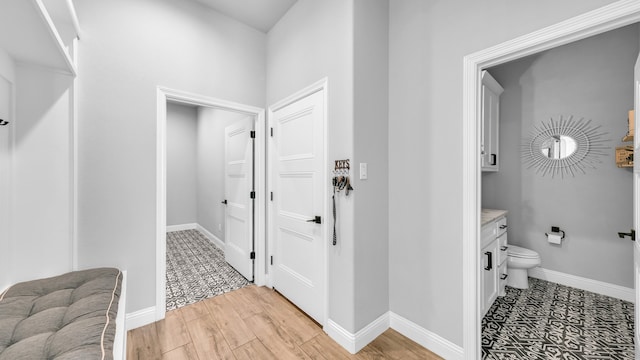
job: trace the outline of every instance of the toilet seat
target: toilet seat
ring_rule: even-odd
[[[509,245],[508,250],[508,255],[516,258],[531,259],[539,258],[539,254],[536,252],[532,250],[520,247],[519,246]]]

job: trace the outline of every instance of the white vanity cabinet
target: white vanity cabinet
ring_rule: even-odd
[[[499,159],[498,155],[499,145],[499,100],[500,94],[504,91],[500,84],[485,70],[482,74],[481,99],[481,130],[482,134],[481,141],[481,165],[482,171],[499,171]]]
[[[507,263],[508,250],[507,235],[506,231],[507,225],[506,211],[498,210],[483,210],[483,217],[481,235],[481,248],[480,259],[482,278],[481,291],[481,307],[482,315],[484,316],[498,296],[504,296],[506,283],[507,271],[506,267]]]

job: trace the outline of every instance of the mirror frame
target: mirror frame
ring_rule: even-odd
[[[611,148],[606,146],[610,139],[603,139],[606,134],[600,131],[601,125],[593,126],[590,119],[585,122],[584,118],[576,119],[571,115],[566,118],[560,115],[557,121],[552,117],[546,122],[542,121],[538,126],[533,126],[528,139],[522,145],[522,157],[528,169],[534,168],[536,173],[542,176],[551,175],[552,178],[558,175],[563,178],[566,174],[575,177],[578,173],[586,174],[586,169],[594,169],[602,162],[601,157],[608,156],[607,150]],[[546,157],[541,151],[543,143],[552,136],[567,136],[573,138],[576,143],[576,149],[572,154],[562,159],[554,159]]]

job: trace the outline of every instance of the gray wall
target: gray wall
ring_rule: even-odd
[[[225,128],[246,115],[212,108],[200,107],[169,103],[167,107],[167,225],[192,224],[197,223],[224,243],[225,206],[221,203],[225,197]]]
[[[389,310],[389,302],[388,211],[389,178],[388,167],[388,24],[389,4],[387,0],[355,0],[354,19],[354,145],[353,174],[355,191],[353,193],[355,200],[354,217],[355,245],[355,330],[361,329]],[[367,163],[369,171],[368,179],[360,181],[358,164],[362,162]]]
[[[172,103],[167,103],[167,110],[167,226],[186,224],[192,224],[197,222],[197,179],[198,165],[196,160],[197,156],[197,119],[198,111],[196,107]]]
[[[459,0],[437,1],[411,0],[390,0],[389,87],[389,222],[390,310],[460,346],[463,341],[462,211],[462,132],[463,56],[613,2],[609,0],[525,1],[469,1]]]
[[[327,174],[331,174],[334,159],[353,159],[353,116],[354,112],[353,97],[353,11],[353,0],[299,0],[267,35],[267,104],[272,104],[328,76],[329,81],[328,100],[328,143]],[[326,234],[329,257],[329,318],[350,332],[355,332],[354,301],[354,196],[347,197],[342,196],[338,198],[339,223],[338,228],[338,246],[330,246],[330,234]]]
[[[4,291],[12,282],[11,260],[10,247],[12,241],[11,230],[11,173],[10,169],[11,165],[10,160],[12,150],[11,147],[11,125],[5,125],[4,129],[0,129],[0,292]],[[14,114],[11,113],[14,95],[11,88],[15,81],[15,68],[14,61],[4,49],[0,48],[0,118],[13,123]]]
[[[328,77],[328,148],[327,171],[330,176],[334,160],[351,159],[354,191],[347,197],[343,194],[337,195],[338,221],[338,245],[329,247],[329,318],[347,330],[354,333],[388,311],[388,161],[388,2],[384,0],[333,0],[327,1],[299,0],[268,34],[267,61],[267,103],[271,104],[323,78]],[[358,179],[358,166],[359,162],[368,162],[371,176],[363,182]],[[331,244],[331,233],[326,235],[326,243]]]
[[[177,0],[86,0],[75,3],[83,30],[82,43],[79,47],[78,135],[79,156],[78,161],[78,226],[80,267],[115,266],[128,270],[129,284],[127,310],[131,312],[155,306],[156,282],[156,110],[157,87],[162,86],[260,107],[265,105],[265,34],[222,15],[196,2]]]
[[[16,65],[15,99],[17,119],[10,125],[13,129],[12,180],[12,216],[11,220],[12,242],[9,247],[11,266],[11,280],[15,282],[56,275],[72,270],[73,196],[73,123],[72,78],[35,65],[21,64]]]
[[[617,231],[627,231],[632,228],[633,202],[632,170],[615,167],[615,149],[627,130],[627,111],[633,108],[633,71],[638,52],[638,29],[636,24],[558,48],[488,70],[505,89],[501,97],[500,142],[500,171],[496,173],[484,173],[482,179],[482,207],[508,210],[508,242],[538,251],[543,268],[633,288],[633,242],[617,238]],[[575,177],[561,178],[542,177],[524,165],[520,155],[520,144],[526,140],[533,127],[550,118],[558,119],[558,115],[582,117],[592,120],[593,125],[602,125],[600,131],[608,133],[610,149],[597,168]],[[544,235],[552,225],[560,226],[568,234],[561,246],[549,244]]]
[[[221,203],[225,197],[225,163],[225,128],[246,115],[216,109],[199,107],[198,111],[197,132],[197,223],[207,230],[223,242],[225,241],[225,206]]]

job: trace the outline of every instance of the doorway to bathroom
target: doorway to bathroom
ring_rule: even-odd
[[[615,148],[627,129],[626,117],[628,110],[633,109],[633,69],[638,53],[637,26],[623,28],[638,20],[639,7],[626,4],[616,4],[527,36],[469,56],[465,58],[465,134],[469,136],[465,142],[465,190],[463,195],[466,200],[464,213],[465,282],[465,293],[474,295],[466,297],[465,304],[465,324],[474,326],[465,326],[465,340],[466,358],[490,358],[485,353],[481,355],[480,336],[482,314],[478,313],[478,302],[481,294],[479,280],[481,259],[479,246],[480,230],[479,213],[481,208],[493,201],[491,207],[511,207],[507,216],[509,223],[509,243],[524,245],[523,240],[536,239],[529,247],[540,247],[542,266],[553,264],[557,252],[563,253],[570,249],[575,250],[577,245],[592,244],[597,239],[610,244],[598,253],[597,262],[612,261],[618,268],[622,261],[627,262],[626,277],[613,279],[609,268],[596,274],[587,272],[576,275],[570,273],[570,267],[556,267],[549,271],[542,271],[539,277],[545,276],[557,283],[573,281],[572,289],[583,290],[576,287],[579,283],[593,285],[609,292],[608,298],[629,298],[635,300],[633,273],[633,249],[637,250],[635,243],[617,238],[617,233],[634,225],[633,208],[637,205],[632,196],[633,183],[638,180],[632,171],[615,167]],[[506,152],[502,141],[504,136],[500,136],[500,173],[509,164],[516,166],[522,175],[528,170],[521,165],[521,144],[530,139],[529,128],[532,121],[548,121],[549,118],[539,118],[535,111],[540,109],[538,103],[546,97],[558,109],[557,113],[565,116],[580,115],[578,110],[584,109],[586,120],[609,122],[611,118],[618,118],[623,133],[611,134],[611,153],[590,173],[561,180],[538,174],[533,170],[519,181],[500,183],[495,174],[481,175],[479,162],[472,159],[479,159],[479,130],[480,106],[477,101],[480,97],[480,70],[495,71],[494,66],[512,66],[504,72],[518,73],[522,76],[511,85],[505,86],[505,94],[508,88],[516,90],[506,97],[519,98],[521,104],[509,112],[520,121],[519,130],[513,122],[511,131],[518,135],[504,141],[517,146]],[[585,80],[593,81],[591,86],[576,86],[571,94],[587,93],[584,97],[594,103],[570,108],[562,101],[564,94],[554,96],[534,90],[536,85],[542,89],[553,84],[541,81],[544,74],[539,70],[526,72],[533,67],[549,60],[549,55],[542,52],[566,44],[574,48],[580,44],[574,41],[599,34],[606,37],[604,33],[617,29],[636,39],[631,49],[625,49],[625,57],[618,52],[612,53],[626,59],[626,90],[625,103],[613,106],[623,108],[609,111],[606,115],[590,113],[587,105],[602,105],[603,97],[593,97],[590,91],[610,89],[606,84],[597,80],[593,73],[583,74]],[[581,202],[582,206],[558,215],[557,211],[569,200],[561,195],[547,199],[545,211],[537,210],[535,199],[526,199],[527,191],[549,191],[560,183],[572,183],[573,188],[571,192],[585,195],[602,190],[602,185],[592,186],[577,183],[600,171],[615,171],[629,185],[602,192],[621,191],[623,195],[616,194],[628,205],[615,210],[626,212],[623,216],[625,223],[618,224],[610,219],[603,219],[602,214],[607,212],[602,202],[593,207],[600,210],[598,217],[591,220],[594,211]],[[567,237],[555,248],[544,249],[544,246],[557,245],[548,243],[544,234],[551,231],[550,226],[555,225],[563,227],[566,222]],[[579,217],[583,213],[582,220],[606,226],[609,234],[604,236],[596,231],[588,231],[577,225],[572,225],[566,216]],[[573,67],[565,71],[558,69],[554,77],[565,76],[584,65],[585,59],[594,57],[585,55],[572,63]],[[578,295],[567,289],[559,291],[571,299],[582,297],[581,307],[602,295]],[[629,306],[617,306],[616,314],[633,323],[633,305]],[[508,202],[508,194],[517,194],[519,201],[516,207]],[[544,228],[535,231],[526,226],[544,221]],[[524,104],[523,99],[532,94],[537,95],[530,104]],[[634,333],[630,333],[622,342],[633,344]],[[557,330],[551,327],[543,332],[547,338]],[[546,342],[542,347],[552,350],[554,344]],[[522,121],[523,116],[530,116],[530,122],[526,125]],[[615,331],[615,324],[611,321],[608,331]],[[580,22],[580,29],[570,26]],[[505,342],[514,342],[514,337],[509,337]],[[619,249],[624,247],[626,251],[621,255]],[[497,80],[504,76],[498,71]],[[560,218],[564,219],[564,223],[556,223]],[[599,70],[609,74],[602,66]],[[589,256],[584,251],[579,256]],[[558,351],[570,351],[556,347]],[[591,288],[589,294],[598,289]],[[506,352],[519,350],[512,348]],[[482,338],[483,348],[486,341]],[[606,54],[597,54],[600,58]],[[501,113],[501,122],[505,114]],[[508,171],[515,171],[510,166]],[[620,40],[617,36],[614,42]],[[539,280],[535,277],[533,283]]]
[[[625,146],[621,139],[628,135],[628,112],[633,109],[633,69],[638,54],[639,28],[634,24],[486,69],[504,89],[499,98],[499,171],[483,171],[482,176],[482,208],[507,210],[508,244],[502,245],[508,254],[507,270],[500,281],[509,285],[483,317],[483,358],[505,351],[517,351],[531,346],[530,341],[512,337],[509,345],[498,343],[497,339],[513,329],[516,317],[518,326],[534,329],[545,323],[550,333],[560,324],[573,327],[584,335],[575,339],[578,349],[568,348],[565,344],[549,342],[541,332],[539,342],[549,345],[542,355],[548,356],[550,351],[568,352],[579,359],[584,354],[581,345],[598,343],[596,353],[628,356],[633,354],[633,265],[632,242],[618,237],[617,233],[633,228],[632,171],[628,168],[617,167],[614,148]],[[609,331],[619,338],[614,347],[589,336],[583,324],[594,323],[602,329],[598,337]],[[531,313],[530,309],[537,304],[549,310],[547,314]],[[612,319],[630,329],[625,332],[601,318]],[[566,318],[581,319],[578,324],[567,322]],[[561,319],[554,309],[565,309]]]

